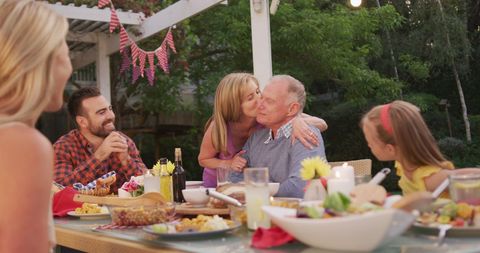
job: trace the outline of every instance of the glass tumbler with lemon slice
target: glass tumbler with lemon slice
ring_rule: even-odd
[[[247,218],[247,224],[248,228],[254,230],[259,227],[270,228],[270,221],[267,215],[263,212],[261,208],[265,205],[269,205],[270,201],[270,197],[268,184],[269,180],[268,172],[268,168],[246,168],[244,171],[245,184],[246,188],[245,197],[246,202]]]
[[[450,190],[450,195],[453,200],[458,203],[463,202],[473,205],[480,205],[480,169],[479,172],[461,173],[454,173],[449,176],[450,181],[449,192]]]

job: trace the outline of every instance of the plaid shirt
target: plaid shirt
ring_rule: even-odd
[[[122,186],[123,183],[129,181],[131,176],[141,175],[146,168],[133,141],[127,136],[122,134],[127,140],[128,147],[130,158],[127,165],[123,166],[115,154],[112,153],[108,158],[103,161],[98,160],[94,156],[93,145],[76,129],[63,136],[53,145],[55,153],[55,167],[54,178],[55,182],[59,183],[66,186],[70,186],[78,182],[85,185],[94,180],[111,171],[115,171],[117,179],[116,185],[112,185],[113,191],[115,191]]]
[[[293,128],[293,119],[291,120],[282,126],[277,130],[276,137],[274,138],[279,138],[283,136],[288,139],[291,136]],[[265,144],[266,144],[270,143],[273,139],[273,132],[271,129],[269,132],[269,135],[267,139],[264,143]]]

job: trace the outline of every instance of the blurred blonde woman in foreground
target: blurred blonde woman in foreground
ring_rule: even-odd
[[[0,176],[2,183],[0,198],[0,252],[47,252],[52,249],[54,238],[49,238],[50,202],[50,191],[52,182],[53,162],[53,150],[51,144],[34,126],[41,113],[45,111],[58,111],[63,103],[63,90],[72,70],[65,39],[68,29],[68,24],[65,18],[59,15],[42,3],[28,0],[0,0]]]

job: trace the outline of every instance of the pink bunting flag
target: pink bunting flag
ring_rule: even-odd
[[[128,33],[126,31],[123,26],[120,26],[120,51],[122,52],[126,46],[129,41]]]
[[[145,75],[146,75],[149,82],[149,85],[152,86],[153,86],[154,82],[154,73],[150,70],[152,69],[145,69]]]
[[[128,49],[122,52],[122,62],[120,70],[120,74],[121,74],[129,68],[131,63],[130,59],[128,55]]]
[[[110,2],[110,0],[99,0],[98,3],[98,7],[101,8],[109,4]]]
[[[167,41],[168,45],[174,53],[177,53],[175,47],[173,39],[173,36],[170,28],[169,31],[167,33],[165,40]]]
[[[109,29],[111,34],[115,29],[117,27],[120,25],[120,22],[116,12],[115,7],[114,9],[112,5],[111,9],[111,13],[110,24]]]
[[[131,46],[132,60],[132,64],[133,66],[137,66],[137,61],[139,54],[139,49],[135,42],[132,42]]]
[[[140,68],[140,72],[142,77],[144,77],[144,73],[146,58],[146,52],[141,49],[139,49]]]
[[[168,60],[168,56],[166,48],[165,41],[164,41],[159,49],[155,50],[157,51],[155,52],[159,62],[160,67],[162,68],[165,73],[169,73]]]
[[[151,71],[153,78],[155,74],[154,55],[154,52],[148,52],[147,55],[150,68],[150,73]]]
[[[140,75],[140,67],[136,66],[133,66],[132,71],[132,84],[136,84],[135,83],[138,79]]]

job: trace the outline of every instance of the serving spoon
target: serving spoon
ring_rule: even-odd
[[[236,199],[222,193],[220,193],[214,190],[207,189],[205,190],[207,195],[220,200],[224,201],[229,204],[231,204],[238,207],[242,207],[243,205],[241,202]]]
[[[127,198],[111,197],[102,197],[89,195],[79,194],[75,194],[73,198],[74,201],[92,203],[105,205],[120,206],[126,207],[127,206],[139,206],[144,205],[144,206],[160,204],[164,204],[167,202],[161,194],[157,192],[149,192],[136,197]]]

